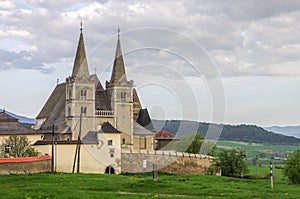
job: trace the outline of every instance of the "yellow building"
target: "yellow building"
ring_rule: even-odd
[[[6,140],[4,139],[8,139],[10,135],[18,135],[20,136],[25,135],[31,143],[34,143],[39,140],[43,138],[43,134],[40,131],[32,129],[24,124],[19,123],[17,119],[11,116],[5,112],[5,110],[1,112],[0,113],[0,144],[1,144]]]
[[[83,35],[81,30],[72,73],[71,76],[67,77],[65,82],[57,85],[37,117],[37,121],[34,128],[40,130],[44,135],[44,139],[35,143],[35,147],[43,153],[51,154],[52,150],[52,139],[55,139],[56,171],[70,172],[73,168],[76,151],[80,143],[81,149],[80,154],[81,162],[80,171],[88,173],[121,173],[121,156],[122,150],[154,150],[154,133],[148,128],[151,120],[146,123],[142,122],[137,122],[145,113],[141,106],[137,93],[133,86],[133,80],[127,80],[124,61],[122,53],[120,39],[118,34],[116,52],[112,72],[111,79],[106,81],[105,90],[99,80],[96,74],[89,75],[88,63],[86,55]]]

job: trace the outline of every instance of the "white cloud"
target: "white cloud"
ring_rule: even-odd
[[[141,66],[153,64],[163,66],[163,71],[146,68],[147,74],[144,80],[150,80],[154,78],[173,78],[177,75],[187,78],[215,78],[219,71],[222,77],[243,77],[271,76],[280,77],[291,76],[296,77],[300,75],[299,65],[300,61],[300,2],[295,0],[283,1],[279,0],[229,1],[160,1],[142,2],[137,0],[117,1],[109,1],[79,0],[71,1],[67,0],[53,1],[29,0],[21,0],[17,2],[9,1],[1,1],[0,8],[0,69],[10,70],[11,68],[33,70],[34,74],[55,75],[59,70],[71,71],[79,35],[79,22],[83,20],[83,30],[90,69],[93,72],[95,67],[99,73],[109,74],[115,51],[117,27],[121,27],[121,42],[128,71],[132,71],[132,75],[137,75],[142,72],[134,69]],[[171,69],[173,73],[169,74],[167,69]],[[174,81],[175,85],[180,81]],[[147,27],[157,27],[152,29]]]

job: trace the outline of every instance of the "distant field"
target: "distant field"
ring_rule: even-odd
[[[152,182],[151,176],[144,177],[140,176],[114,175],[78,174],[33,174],[31,175],[4,175],[0,176],[0,189],[1,191],[0,198],[14,198],[23,199],[46,198],[50,199],[57,198],[110,198],[226,198],[230,199],[241,198],[270,198],[274,199],[300,198],[300,186],[294,185],[289,185],[285,182],[281,180],[275,180],[273,191],[270,187],[269,180],[265,179],[254,180],[246,179],[238,179],[226,177],[212,176],[199,176],[195,175],[177,176],[173,175],[159,174],[157,183]]]
[[[243,142],[239,142],[229,141],[219,140],[217,143],[217,147],[220,148],[225,148],[238,147],[243,149],[246,150],[247,156],[248,159],[253,158],[257,155],[259,156],[263,156],[263,158],[267,158],[269,159],[273,156],[282,156],[282,157],[293,152],[294,150],[299,149],[300,149],[300,146],[279,145],[270,145],[253,143]]]

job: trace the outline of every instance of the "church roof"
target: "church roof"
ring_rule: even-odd
[[[17,119],[10,116],[6,113],[5,112],[1,112],[0,115],[0,135],[28,135],[37,134],[41,134],[40,131],[32,129],[24,124],[19,123]]]
[[[151,119],[147,109],[140,109],[139,114],[137,119],[137,123],[144,127],[145,128],[151,131],[154,131],[154,127],[153,127]]]
[[[57,131],[65,121],[65,99],[66,91],[65,89],[66,83],[62,83],[62,84],[57,85],[47,102],[46,104],[39,115],[42,113],[43,109],[47,108],[48,104],[52,108],[50,111],[50,108],[45,110],[48,111],[42,116],[46,116],[47,118],[40,128],[43,132],[44,133],[50,133],[52,132],[53,124],[54,126],[55,131]],[[51,97],[51,96],[56,96],[52,98]]]
[[[137,92],[135,88],[133,88],[133,115],[134,121],[136,121],[138,117],[141,107],[142,108]]]
[[[97,136],[97,132],[95,131],[90,131],[81,139],[83,140],[81,140],[83,144],[99,144],[99,141]]]
[[[64,83],[62,83],[57,85],[51,94],[46,103],[36,118],[36,119],[40,119],[49,117],[52,111],[57,104],[58,102],[61,98],[63,95],[65,98],[65,88],[66,84]]]
[[[153,135],[154,133],[145,128],[136,122],[134,122],[134,128],[133,135]]]
[[[96,88],[95,99],[95,109],[98,110],[111,110],[111,103],[108,96],[106,92],[103,88],[100,82],[98,82],[98,84]]]
[[[120,40],[119,36],[118,36],[116,52],[115,57],[112,73],[110,81],[110,83],[114,85],[120,81],[127,81],[125,70],[123,57],[121,47]]]
[[[109,122],[104,122],[101,127],[101,132],[106,133],[120,133],[117,129],[112,126]]]
[[[84,76],[89,77],[88,65],[86,55],[84,41],[82,32],[81,31],[76,54],[73,68],[72,77],[80,77]]]

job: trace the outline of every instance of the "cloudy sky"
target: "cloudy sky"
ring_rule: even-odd
[[[80,31],[80,20],[83,24],[83,31],[88,58],[90,73],[96,73],[103,84],[109,79],[116,46],[118,26],[121,30],[120,36],[129,80],[133,78],[144,108],[148,108],[152,117],[160,119],[186,119],[222,123],[239,124],[243,123],[263,126],[280,125],[300,125],[300,2],[275,0],[229,1],[214,0],[206,1],[139,1],[135,0],[117,1],[62,0],[58,1],[34,0],[6,1],[0,0],[0,93],[0,107],[21,115],[36,117],[58,81],[63,82],[71,73]]]

